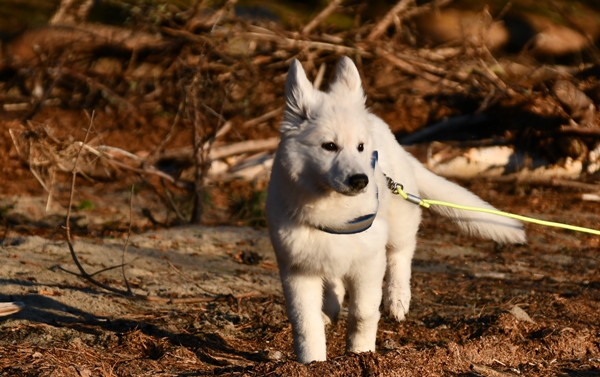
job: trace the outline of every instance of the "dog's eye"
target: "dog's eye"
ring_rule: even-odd
[[[322,143],[322,148],[328,151],[337,151],[338,149],[337,145],[334,143],[332,142]]]
[[[359,147],[357,148],[359,152],[363,152],[364,150],[364,145],[365,144],[361,143],[357,146]]]

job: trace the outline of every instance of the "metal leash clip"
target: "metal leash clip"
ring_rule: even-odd
[[[394,181],[394,180],[384,174],[385,177],[387,181],[388,190],[389,189],[391,190],[393,194],[399,195],[398,187],[400,187],[401,190],[403,190],[403,185]]]

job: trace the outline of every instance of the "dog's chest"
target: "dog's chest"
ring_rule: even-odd
[[[287,260],[290,267],[310,273],[326,276],[342,276],[352,269],[357,268],[370,259],[380,255],[384,255],[388,236],[388,224],[384,218],[376,218],[372,225],[368,230],[355,234],[344,235],[340,234],[330,234],[317,229],[306,226],[297,226],[280,233],[283,247],[275,252],[284,254],[281,259]]]

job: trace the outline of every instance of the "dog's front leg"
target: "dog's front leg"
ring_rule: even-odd
[[[376,334],[380,313],[379,308],[382,296],[382,284],[385,271],[385,260],[384,253],[382,252],[371,260],[362,264],[360,271],[348,277],[348,283],[350,303],[347,330],[347,343],[346,347],[348,352],[360,352],[375,351]]]
[[[321,277],[312,275],[312,276],[293,272],[286,275],[282,274],[282,280],[288,315],[293,328],[294,347],[298,361],[305,364],[314,361],[322,361],[326,360],[326,342],[324,324],[321,312],[322,307],[323,281]]]

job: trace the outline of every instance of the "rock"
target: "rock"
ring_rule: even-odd
[[[523,309],[516,305],[511,308],[510,312],[517,320],[530,323],[535,323],[529,315]]]
[[[257,354],[261,360],[266,361],[282,361],[283,359],[283,355],[281,351],[275,350],[259,350]]]

